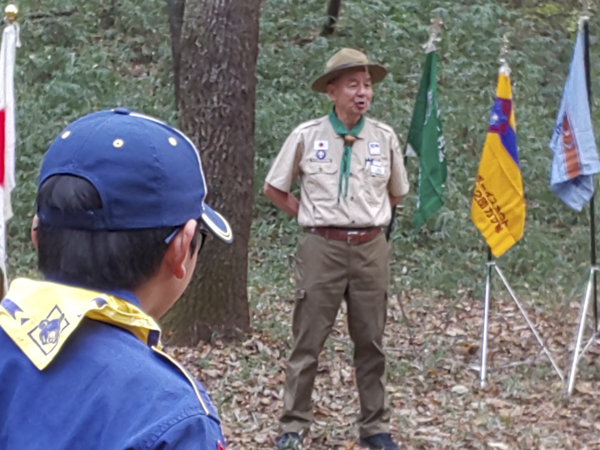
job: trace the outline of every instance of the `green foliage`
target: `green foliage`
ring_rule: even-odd
[[[328,107],[327,99],[309,91],[310,82],[323,70],[325,60],[342,46],[357,47],[387,66],[392,74],[376,87],[371,115],[393,126],[402,138],[406,136],[424,59],[422,44],[426,41],[429,18],[437,14],[444,19],[443,40],[440,45],[439,97],[447,146],[449,176],[445,206],[418,235],[410,229],[416,200],[417,161],[409,161],[410,177],[414,188],[399,210],[396,229],[392,237],[394,290],[421,289],[425,292],[436,290],[452,296],[465,290],[479,296],[484,277],[485,248],[483,239],[470,220],[471,195],[495,91],[500,43],[504,33],[508,35],[511,47],[509,54],[518,127],[518,142],[527,203],[527,218],[524,238],[501,259],[500,263],[512,283],[522,290],[535,291],[537,298],[560,300],[589,263],[589,212],[573,213],[554,196],[548,189],[551,154],[547,146],[552,130],[573,47],[578,13],[578,2],[549,2],[437,1],[367,2],[345,1],[335,35],[326,40],[315,35],[321,23],[324,4],[319,0],[305,1],[267,2],[262,10],[261,47],[258,72],[257,155],[257,186],[261,186],[270,163],[288,133],[300,122],[325,113]],[[259,196],[256,203],[256,224],[265,227],[265,216],[275,234],[275,246],[283,245],[279,233],[291,233],[295,230],[281,213],[274,218],[274,208]],[[599,27],[594,18],[591,23],[593,72],[600,68],[600,58],[596,46]],[[593,91],[598,92],[599,82],[594,76]]]
[[[17,67],[15,75],[17,106],[17,186],[13,194],[14,218],[8,223],[8,264],[11,277],[35,274],[36,258],[29,240],[29,227],[34,211],[35,194],[41,159],[53,139],[69,121],[90,111],[121,105],[159,116],[171,122],[175,122],[173,93],[171,79],[170,45],[166,7],[164,0],[148,0],[143,7],[132,1],[86,1],[26,0],[19,3],[22,47],[17,51]]]
[[[485,248],[481,237],[470,221],[471,194],[495,89],[498,51],[503,33],[509,34],[512,50],[510,54],[522,169],[528,207],[525,237],[499,262],[514,284],[537,293],[537,298],[558,299],[585,270],[589,257],[589,213],[574,214],[549,192],[548,181],[551,156],[547,146],[571,56],[579,3],[575,1],[470,0],[466,1],[344,1],[335,34],[327,39],[318,36],[325,17],[325,0],[264,0],[261,12],[261,39],[257,75],[255,218],[252,232],[249,283],[255,292],[289,297],[293,285],[292,266],[298,226],[264,199],[260,192],[269,165],[287,135],[297,124],[328,112],[328,99],[309,90],[310,83],[323,69],[326,59],[341,47],[358,47],[390,68],[390,76],[377,86],[371,114],[392,126],[405,139],[424,59],[421,45],[426,41],[429,18],[438,13],[445,21],[440,51],[439,94],[449,161],[446,205],[419,234],[413,234],[410,225],[415,207],[415,188],[399,209],[396,230],[392,236],[394,290],[418,289],[450,295],[467,290],[479,295],[484,274]],[[49,144],[67,122],[92,110],[120,105],[153,114],[175,123],[167,10],[165,0],[148,0],[142,5],[131,0],[66,0],[24,0],[20,5],[22,47],[18,52],[16,80],[18,149],[17,187],[14,193],[15,217],[9,222],[8,250],[11,276],[35,274],[35,256],[28,237],[40,161]],[[597,19],[591,21],[593,74],[600,73]],[[410,178],[416,189],[417,161],[409,161]],[[593,76],[593,91],[599,92],[600,78]],[[600,118],[596,101],[594,119],[598,125]],[[69,16],[56,13],[74,11]],[[259,295],[252,296],[255,307]]]

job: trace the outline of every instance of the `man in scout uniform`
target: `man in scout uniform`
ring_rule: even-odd
[[[208,230],[227,243],[233,239],[229,223],[205,203],[206,185],[198,153],[190,140],[179,131],[151,117],[119,108],[90,114],[68,125],[51,145],[42,163],[32,235],[44,281],[16,279],[0,304],[0,446],[3,450],[54,449],[190,449],[222,450],[225,445],[218,416],[203,386],[161,349],[160,329],[155,320],[167,311],[187,287]]]
[[[391,209],[408,193],[409,187],[397,136],[389,126],[366,117],[372,97],[372,84],[382,80],[387,72],[383,66],[370,63],[364,53],[351,49],[342,49],[327,62],[324,74],[311,84],[314,91],[327,94],[333,103],[333,108],[329,115],[301,124],[288,137],[275,160],[266,180],[263,193],[281,209],[296,218],[306,232],[300,237],[296,261],[297,290],[293,322],[294,343],[287,368],[284,399],[284,411],[280,420],[282,433],[277,440],[277,449],[298,449],[312,420],[311,394],[316,373],[318,356],[334,324],[342,299],[347,303],[349,331],[355,346],[354,361],[361,408],[359,420],[361,444],[367,448],[391,450],[398,448],[389,433],[390,413],[385,391],[385,358],[382,341],[386,316],[390,248],[381,229],[391,221]],[[289,191],[296,177],[300,177],[301,196],[299,202]]]

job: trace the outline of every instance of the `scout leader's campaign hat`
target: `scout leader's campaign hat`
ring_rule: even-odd
[[[90,230],[121,230],[183,226],[189,219],[201,220],[208,229],[227,244],[233,241],[232,229],[225,218],[206,204],[207,187],[198,151],[190,140],[180,131],[154,118],[122,108],[116,108],[86,115],[68,125],[54,141],[45,155],[40,174],[39,186],[54,175],[71,175],[83,178],[93,184],[99,193],[102,201],[102,208],[78,213],[51,208],[37,209],[40,223],[59,228]]]
[[[365,54],[357,50],[349,48],[343,48],[330,58],[327,62],[325,68],[325,73],[315,80],[311,87],[315,92],[326,93],[328,83],[344,73],[359,68],[365,68],[369,70],[372,83],[378,83],[387,75],[387,71],[383,66],[370,62]]]

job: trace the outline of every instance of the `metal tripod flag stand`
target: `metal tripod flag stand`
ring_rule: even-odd
[[[503,283],[512,299],[517,306],[535,337],[552,364],[553,367],[563,382],[565,378],[549,350],[538,333],[534,325],[529,318],[503,273],[492,258],[491,250],[488,246],[488,259],[486,265],[486,274],[484,304],[484,310],[481,355],[480,380],[480,387],[484,388],[486,384],[487,368],[488,338],[490,302],[491,294],[491,279],[493,270],[495,270]]]
[[[567,395],[571,395],[574,388],[578,364],[581,358],[585,353],[594,343],[598,342],[598,317],[597,294],[597,274],[600,269],[597,266],[596,255],[595,222],[595,208],[594,195],[591,196],[590,203],[590,232],[591,254],[591,263],[588,274],[588,279],[584,293],[580,315],[579,323],[576,334],[575,345],[571,359],[571,363],[567,385]],[[592,109],[590,74],[589,46],[588,7],[587,2],[584,2],[584,14],[580,19],[580,26],[583,25],[584,39],[584,60],[586,81],[590,114]],[[582,349],[583,339],[590,303],[593,298],[593,334]]]
[[[578,364],[581,358],[592,345],[597,342],[598,331],[597,326],[598,322],[597,317],[597,306],[596,275],[599,270],[594,261],[589,270],[589,275],[586,287],[581,310],[579,324],[577,329],[575,346],[572,357],[567,386],[567,394],[571,395],[574,388],[577,369]],[[589,306],[592,296],[594,301],[594,333],[582,349],[583,338]]]
[[[487,372],[487,361],[492,271],[496,272],[531,330],[561,379],[564,379],[563,374],[529,318],[503,273],[492,258],[492,249],[497,256],[501,255],[519,240],[523,234],[525,215],[525,206],[516,140],[516,121],[510,84],[510,68],[506,60],[508,49],[508,38],[504,36],[500,57],[501,64],[495,101],[478,171],[471,212],[471,217],[488,242],[488,256],[486,266],[486,274],[480,374],[480,382],[481,388],[485,387]]]

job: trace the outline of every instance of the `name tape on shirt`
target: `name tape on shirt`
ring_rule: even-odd
[[[370,155],[380,155],[381,153],[381,148],[379,142],[369,142],[368,147],[369,145],[369,151]]]
[[[371,163],[370,168],[370,170],[372,174],[381,175],[385,175],[385,168],[382,166],[380,161],[376,160],[375,160]]]

